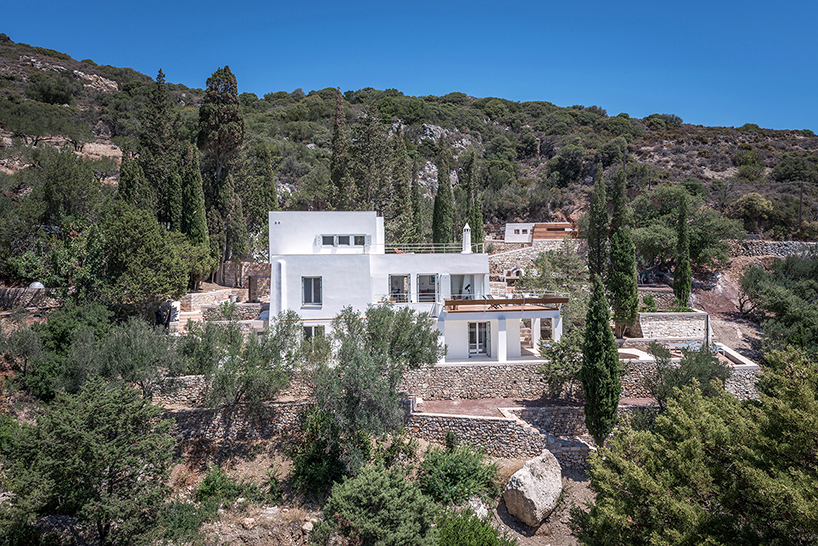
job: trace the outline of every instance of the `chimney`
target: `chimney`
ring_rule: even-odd
[[[471,230],[468,224],[466,224],[463,229],[462,240],[462,252],[460,252],[464,254],[468,254],[472,253],[471,246]]]

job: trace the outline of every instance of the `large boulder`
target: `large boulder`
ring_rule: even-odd
[[[562,491],[561,467],[553,454],[549,450],[544,450],[541,455],[526,462],[523,467],[511,477],[504,491],[503,496],[508,512],[513,516],[530,527],[538,527],[554,509]]]

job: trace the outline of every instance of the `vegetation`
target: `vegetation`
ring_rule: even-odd
[[[496,496],[499,491],[495,482],[498,477],[498,464],[487,462],[487,457],[477,448],[468,444],[450,442],[444,450],[433,445],[426,453],[420,467],[420,480],[422,491],[436,501],[448,504],[458,504],[472,496],[491,497]]]
[[[517,546],[517,540],[509,536],[505,531],[501,531],[492,525],[489,515],[481,520],[470,508],[459,512],[443,511],[438,515],[436,522],[439,534],[439,546]]]
[[[626,328],[630,327],[636,322],[638,302],[636,259],[635,248],[632,241],[628,224],[628,215],[625,192],[626,178],[624,172],[620,172],[617,176],[614,197],[614,209],[609,236],[610,254],[610,266],[607,277],[607,285],[611,298],[611,304],[617,337],[622,337]]]
[[[425,496],[417,485],[407,480],[404,471],[399,468],[385,469],[381,467],[371,466],[363,469],[359,475],[333,486],[332,493],[324,506],[325,519],[318,524],[310,539],[311,544],[328,544],[335,533],[357,543],[366,544],[401,545],[436,545],[438,540],[438,532],[434,525],[437,509],[432,500]]]
[[[585,401],[585,423],[597,445],[601,446],[617,422],[617,412],[621,387],[617,345],[609,322],[610,317],[602,283],[600,276],[594,276],[593,281],[593,293],[588,312],[582,347],[583,361],[580,373]]]
[[[596,494],[596,502],[587,513],[575,508],[571,518],[582,545],[643,543],[670,544],[738,543],[747,544],[812,544],[818,536],[817,498],[815,489],[817,461],[815,420],[818,365],[795,350],[768,354],[769,367],[762,373],[760,403],[742,402],[723,391],[712,397],[705,397],[698,389],[686,388],[678,399],[670,401],[666,412],[657,418],[653,431],[622,430],[591,461],[591,486]]]
[[[684,194],[679,202],[677,216],[677,247],[674,271],[673,289],[677,302],[682,306],[687,306],[690,296],[692,277],[690,265],[690,244],[688,232],[687,217],[687,196]]]
[[[10,443],[3,446],[4,485],[15,494],[3,516],[4,534],[22,536],[37,516],[55,513],[75,516],[93,528],[101,544],[130,544],[156,537],[159,509],[168,492],[166,481],[169,475],[174,441],[170,435],[171,422],[158,418],[162,411],[124,383],[108,384],[100,379],[92,379],[76,395],[59,394],[35,425],[22,425]]]

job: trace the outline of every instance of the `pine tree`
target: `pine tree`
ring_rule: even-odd
[[[600,275],[593,275],[593,293],[586,317],[585,334],[582,347],[583,359],[580,375],[585,399],[585,423],[598,446],[602,446],[605,439],[611,431],[617,420],[617,412],[621,387],[617,344],[610,323],[609,309]]]
[[[628,225],[625,190],[626,178],[624,171],[620,171],[617,176],[614,197],[614,209],[611,223],[610,246],[610,258],[611,266],[607,281],[608,289],[610,293],[617,336],[622,337],[625,328],[635,323],[638,309],[638,294],[635,249]]]
[[[435,197],[432,227],[433,235],[433,242],[436,244],[446,244],[454,242],[453,231],[454,209],[452,186],[450,182],[449,165],[449,155],[448,151],[444,151],[439,155],[437,167],[438,171],[437,175],[438,185],[437,192]]]
[[[602,167],[600,163],[597,167],[591,204],[589,214],[589,222],[587,238],[588,248],[588,267],[592,277],[597,276],[604,277],[608,266],[608,227],[609,223],[607,213],[607,199]]]
[[[676,261],[674,271],[674,275],[673,288],[675,297],[681,306],[687,306],[689,301],[692,281],[692,276],[690,264],[689,237],[689,230],[687,222],[688,210],[688,199],[686,195],[683,195],[679,202],[677,214],[677,238]]]
[[[411,167],[402,133],[398,132],[393,138],[393,150],[394,158],[392,162],[391,185],[391,195],[385,206],[385,227],[387,240],[399,244],[413,244],[417,239],[416,231],[417,227],[413,220],[413,213],[411,205],[410,171]]]

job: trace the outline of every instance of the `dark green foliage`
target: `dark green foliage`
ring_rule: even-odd
[[[428,449],[420,466],[420,480],[422,491],[436,501],[447,504],[457,504],[473,496],[480,496],[486,498],[496,496],[499,491],[497,483],[499,468],[497,463],[490,463],[485,455],[480,449],[465,443],[463,443],[442,449],[434,445]]]
[[[584,339],[582,347],[583,361],[580,373],[585,401],[585,423],[598,446],[603,445],[605,439],[616,424],[618,403],[621,390],[620,369],[617,347],[613,332],[609,324],[610,316],[602,282],[598,275],[593,280],[593,292],[587,315]]]
[[[124,151],[120,171],[120,181],[118,187],[118,197],[139,209],[153,213],[156,206],[156,189],[147,180],[140,164],[134,157],[132,153]]]
[[[653,374],[644,378],[643,384],[646,389],[659,404],[660,411],[664,411],[667,407],[668,402],[676,397],[677,391],[690,386],[700,389],[704,396],[713,396],[719,393],[711,384],[714,380],[721,386],[729,377],[731,373],[730,369],[727,365],[722,363],[710,349],[704,345],[697,350],[683,350],[683,356],[679,365],[672,364],[670,350],[656,342],[652,342],[648,350],[654,358],[656,368]]]
[[[105,213],[101,223],[105,237],[108,260],[108,285],[106,289],[111,301],[123,304],[147,305],[181,295],[187,286],[188,274],[167,231],[161,227],[149,212],[136,209],[124,202],[112,203]]]
[[[620,171],[616,180],[616,188],[614,194],[614,208],[609,241],[610,245],[610,267],[607,279],[607,284],[611,297],[611,303],[617,336],[621,338],[626,328],[634,324],[637,318],[638,296],[635,248],[632,241],[628,224],[628,213],[626,207],[625,187],[626,183],[625,173]]]
[[[686,196],[682,196],[678,204],[677,221],[677,246],[674,272],[673,289],[675,297],[680,304],[686,306],[690,297],[692,278],[690,263],[690,244],[688,224],[688,201]]]
[[[217,183],[221,180],[227,163],[244,141],[245,131],[244,121],[240,111],[236,78],[227,65],[218,69],[207,79],[207,85],[203,102],[199,109],[199,124],[198,143],[206,158],[205,165],[207,169],[214,177]]]
[[[446,510],[438,515],[436,522],[440,537],[438,542],[439,546],[517,546],[518,542],[504,530],[502,532],[493,525],[490,515],[481,520],[472,510],[468,509],[458,512]]]
[[[463,212],[464,224],[468,224],[471,230],[471,240],[473,244],[479,244],[483,243],[485,236],[483,225],[483,221],[482,202],[478,193],[479,185],[477,177],[479,170],[478,160],[474,151],[468,151],[460,155],[458,159],[461,163],[460,176],[460,186],[462,186],[465,200],[465,207]]]
[[[340,456],[348,474],[355,474],[368,459],[368,443],[361,440],[397,430],[402,426],[401,393],[399,385],[406,370],[436,363],[445,352],[438,342],[439,333],[425,314],[419,314],[405,307],[397,308],[388,305],[370,306],[364,316],[347,306],[333,321],[332,334],[335,352],[333,365],[326,362],[319,363],[315,377],[315,395],[317,408],[329,417],[332,425],[324,430],[338,435],[323,438],[340,444]]]
[[[422,208],[422,201],[420,193],[420,187],[418,181],[418,166],[417,162],[413,162],[412,168],[411,189],[411,209],[413,221],[417,238],[414,242],[417,243],[422,243],[425,238]]]
[[[572,397],[576,394],[576,388],[580,382],[580,374],[583,360],[582,347],[584,336],[584,329],[580,327],[573,327],[563,334],[559,342],[541,340],[539,349],[540,355],[547,360],[536,369],[542,375],[546,383],[548,396],[558,398],[563,396]]]
[[[220,466],[211,466],[194,492],[194,497],[197,502],[210,505],[214,505],[216,509],[223,506],[230,507],[237,499],[242,498],[249,502],[258,503],[269,500],[267,496],[258,485],[245,481],[240,482],[230,476]]]
[[[393,156],[392,162],[391,187],[385,201],[385,224],[386,240],[398,244],[409,244],[417,242],[419,238],[418,230],[420,226],[414,222],[411,204],[411,189],[410,185],[411,165],[407,154],[405,141],[402,133],[398,132],[391,140],[393,148],[391,152]]]
[[[371,466],[365,468],[358,476],[333,486],[332,493],[324,506],[325,519],[319,523],[309,539],[311,544],[329,544],[334,534],[338,534],[357,544],[387,546],[437,545],[438,535],[434,522],[437,509],[432,500],[423,495],[419,487],[407,479],[403,470],[396,468],[387,470],[380,467]]]
[[[66,75],[61,74],[53,75],[47,75],[41,72],[36,72],[28,78],[28,82],[24,93],[31,99],[55,105],[72,104],[75,96],[79,95],[82,91],[82,85]]]
[[[756,267],[747,267],[740,278],[741,296],[739,302],[740,310],[761,322],[765,335],[763,342],[768,348],[780,349],[793,344],[813,357],[818,354],[818,286],[815,281],[818,277],[818,257],[814,253],[803,256],[790,256],[783,260],[779,259],[774,260],[767,270]]]
[[[156,537],[158,512],[168,492],[165,482],[169,476],[174,441],[170,434],[172,422],[159,418],[162,412],[125,384],[108,385],[98,378],[85,385],[78,395],[59,394],[38,419],[37,425],[24,425],[9,447],[3,453],[5,486],[15,494],[6,516],[25,521],[47,514],[75,515],[95,531],[100,544],[129,544],[146,541]]]
[[[333,422],[328,414],[318,411],[314,411],[305,418],[303,429],[303,438],[299,445],[293,446],[293,465],[289,478],[292,485],[297,491],[322,496],[327,493],[333,484],[340,481],[344,477],[346,470],[341,458],[341,446],[336,440],[339,433],[335,428]]]
[[[449,164],[450,155],[446,150],[439,155],[437,166],[437,176],[438,186],[434,202],[434,209],[432,222],[433,240],[434,244],[448,244],[454,242],[453,222],[454,218],[454,200],[450,178],[450,162]]]
[[[562,187],[566,187],[581,180],[584,162],[587,151],[581,146],[572,144],[568,144],[561,149],[558,155],[548,162],[549,171],[557,186]]]
[[[67,227],[71,222],[76,221],[82,224],[90,220],[102,200],[100,192],[101,184],[94,175],[90,162],[83,159],[67,149],[62,151],[46,152],[40,155],[39,162],[41,183],[35,186],[29,199],[40,213],[34,220],[41,224]]]
[[[679,399],[670,402],[666,412],[657,418],[652,433],[625,429],[615,435],[609,446],[591,459],[591,486],[596,494],[595,503],[587,513],[575,508],[571,518],[580,542],[587,545],[664,544],[740,544],[799,545],[814,544],[818,538],[818,494],[814,486],[818,481],[818,433],[815,416],[818,411],[818,366],[795,351],[768,354],[769,368],[762,373],[760,403],[741,402],[726,392],[707,398],[697,389],[685,389]]]
[[[586,236],[588,244],[588,269],[592,279],[596,277],[605,278],[608,267],[608,256],[609,252],[608,241],[608,233],[609,221],[607,213],[607,199],[602,167],[598,165],[596,173],[592,198],[590,206],[588,231]]]
[[[794,182],[804,182],[813,183],[818,182],[818,167],[815,162],[803,157],[792,155],[786,155],[773,169],[771,175],[773,179],[777,181]]]

